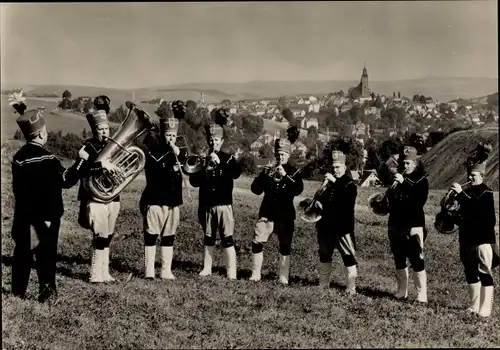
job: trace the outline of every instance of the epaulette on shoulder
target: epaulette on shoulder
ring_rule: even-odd
[[[347,187],[352,184],[352,185],[356,186],[355,182],[353,181],[355,180],[349,180],[345,185],[345,187]]]
[[[478,195],[478,199],[479,198],[484,194],[489,193],[493,194],[493,191],[486,186],[486,187],[482,193]]]

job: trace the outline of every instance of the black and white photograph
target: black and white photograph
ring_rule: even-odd
[[[499,153],[498,116],[498,2],[493,0],[443,1],[86,2],[0,3],[1,99],[1,189],[2,349],[149,349],[472,348],[500,348]]]

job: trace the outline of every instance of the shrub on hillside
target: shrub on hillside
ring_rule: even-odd
[[[55,154],[59,156],[70,158],[77,158],[78,151],[81,147],[84,141],[81,136],[72,133],[68,133],[63,135],[61,130],[55,132],[49,131],[47,141],[45,147]],[[14,135],[14,140],[26,140],[21,132],[22,131],[17,130]]]
[[[256,161],[255,156],[249,153],[243,153],[238,160],[238,162],[242,169],[242,173],[246,175],[252,175],[257,173],[257,165]]]

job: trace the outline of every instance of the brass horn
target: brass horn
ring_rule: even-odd
[[[189,175],[195,174],[205,168],[209,170],[215,168],[216,164],[212,161],[210,155],[214,152],[211,146],[209,150],[207,156],[197,155],[191,155],[187,157],[185,163],[184,161],[183,170],[184,172]]]
[[[95,161],[97,162],[108,161],[119,169],[119,174],[111,174],[105,171],[99,176],[91,176],[83,179],[83,185],[90,193],[94,200],[101,202],[109,202],[116,198],[123,189],[144,169],[145,163],[145,153],[138,147],[131,144],[144,133],[154,128],[151,118],[147,113],[131,101],[127,101],[126,105],[129,110],[127,116],[113,136],[107,138],[108,143],[98,155]]]
[[[389,204],[388,195],[391,191],[397,187],[399,181],[394,181],[392,185],[388,187],[386,191],[382,193],[378,193],[374,194],[369,197],[369,206],[372,212],[377,215],[382,216],[386,216],[389,212]],[[406,173],[406,169],[403,173],[404,174]]]
[[[458,226],[461,220],[460,214],[459,212],[460,206],[456,198],[457,193],[453,190],[451,188],[441,200],[440,204],[441,208],[440,212],[435,216],[434,226],[439,233],[444,234],[453,234],[458,230]],[[463,187],[471,183],[470,181],[460,185]]]
[[[320,196],[324,193],[329,184],[329,180],[325,179],[321,186],[316,192],[311,202],[307,206],[307,203],[311,200],[305,199],[307,207],[305,207],[301,216],[302,220],[309,223],[314,223],[318,221],[322,218],[322,206],[319,200]]]

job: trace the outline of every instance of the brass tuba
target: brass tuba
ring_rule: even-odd
[[[149,115],[145,111],[141,109],[133,102],[127,101],[126,105],[129,110],[127,116],[113,136],[107,139],[108,143],[99,154],[95,161],[97,162],[106,160],[118,167],[120,170],[119,174],[111,174],[105,171],[100,176],[93,176],[83,179],[83,183],[85,187],[91,194],[94,200],[102,202],[109,202],[116,198],[119,194],[144,168],[146,159],[144,153],[139,147],[130,145],[145,132],[152,130],[154,126]]]
[[[435,216],[434,226],[439,233],[444,234],[453,234],[458,230],[458,226],[461,220],[460,214],[459,212],[460,206],[456,198],[457,193],[453,190],[450,189],[446,194],[441,200],[440,205],[442,210]],[[470,181],[460,185],[465,186],[471,183]]]
[[[321,186],[316,192],[312,200],[307,199],[302,203],[301,201],[301,206],[304,207],[301,217],[302,220],[309,223],[314,223],[318,221],[322,218],[322,206],[318,199],[324,192],[329,184],[329,180],[325,179]]]
[[[373,213],[380,216],[386,216],[389,212],[389,202],[388,195],[391,191],[397,187],[398,183],[397,181],[394,181],[392,185],[388,187],[386,191],[382,193],[378,193],[374,194],[369,197],[369,206],[372,212]],[[403,173],[404,174],[406,173],[406,169]]]

